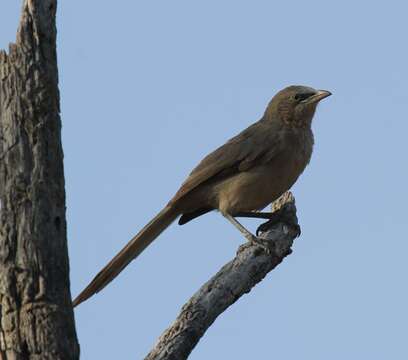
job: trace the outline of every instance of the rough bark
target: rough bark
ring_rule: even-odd
[[[63,164],[56,50],[56,29],[55,24],[56,0],[24,0],[22,14],[15,44],[10,44],[9,53],[0,51],[0,347],[0,359],[79,359],[79,351],[71,302],[66,234],[65,198]]]
[[[254,243],[244,245],[239,248],[236,257],[224,266],[220,271],[198,290],[188,302],[182,307],[181,312],[173,324],[162,334],[154,348],[144,360],[179,360],[186,359],[205,332],[220,314],[258,283],[288,255],[290,254],[293,241],[301,232],[297,222],[296,209],[293,196],[288,192],[273,205],[273,211],[279,211],[279,221],[274,220],[261,225],[262,231],[260,237],[264,240],[261,246]]]

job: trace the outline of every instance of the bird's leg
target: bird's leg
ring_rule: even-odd
[[[222,213],[224,217],[232,223],[245,237],[249,242],[254,243],[255,243],[262,248],[265,252],[269,254],[270,253],[270,249],[269,248],[262,239],[260,239],[254,235],[232,216],[230,214],[226,213]]]
[[[300,227],[296,224],[292,224],[291,218],[288,218],[287,212],[280,209],[273,212],[258,212],[254,211],[250,212],[240,212],[234,215],[237,217],[255,218],[268,219],[269,221],[259,226],[256,232],[257,237],[259,233],[267,230],[273,225],[279,222],[283,222],[296,227],[300,236]]]
[[[271,212],[262,212],[254,211],[250,211],[248,212],[239,212],[235,214],[235,217],[255,218],[266,219],[272,219],[270,218],[274,216],[273,214],[275,213]]]
[[[279,222],[280,221],[285,220],[283,219],[284,215],[284,212],[280,209],[272,212],[260,212],[256,211],[242,212],[235,214],[234,213],[235,217],[258,218],[263,219],[268,219],[270,224]]]
[[[227,213],[223,213],[223,216],[233,224],[244,236],[248,241],[253,241],[254,237],[255,239],[256,237],[231,215]]]

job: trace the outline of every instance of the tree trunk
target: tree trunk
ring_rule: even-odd
[[[56,51],[56,29],[55,24],[56,0],[24,0],[16,44],[10,44],[9,54],[0,51],[0,305],[0,359],[79,359],[79,350],[74,323],[69,283],[69,271],[66,234],[65,199],[63,162]]]

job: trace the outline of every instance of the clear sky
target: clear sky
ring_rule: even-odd
[[[316,143],[312,162],[294,188],[303,235],[295,243],[293,253],[255,289],[241,299],[215,322],[190,356],[192,360],[270,358],[284,360],[407,359],[408,296],[407,283],[407,168],[408,96],[407,3],[403,1],[157,1],[89,1],[71,0],[58,3],[58,47],[67,197],[72,294],[76,296],[108,260],[168,201],[190,170],[206,154],[259,118],[269,100],[280,88],[292,84],[304,84],[334,92],[319,107],[313,126]],[[175,224],[101,293],[76,309],[76,323],[83,359],[140,359],[147,354],[163,330],[173,321],[183,303],[225,263],[231,259],[243,238],[216,212],[182,227]],[[14,40],[21,2],[14,0],[2,0],[0,15],[0,48]],[[254,230],[259,222],[252,220],[245,223]]]

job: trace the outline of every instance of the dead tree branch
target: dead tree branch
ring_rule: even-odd
[[[297,221],[294,199],[291,193],[287,193],[273,205],[273,212],[280,215],[273,220],[260,226],[262,230],[260,237],[264,240],[263,246],[253,243],[249,243],[240,247],[235,258],[224,266],[218,273],[199,289],[187,303],[182,307],[181,312],[173,324],[162,334],[154,348],[144,360],[179,360],[186,359],[205,332],[218,316],[243,295],[247,293],[284,259],[291,251],[292,243],[300,231]]]

